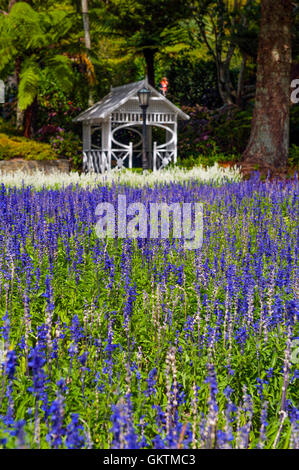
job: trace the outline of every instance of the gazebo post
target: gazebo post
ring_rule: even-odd
[[[148,168],[152,170],[153,168],[153,157],[152,138],[152,127],[151,125],[147,125],[147,139],[148,157]]]
[[[174,150],[174,164],[178,163],[177,162],[177,115],[174,123],[174,142],[173,146]]]
[[[157,142],[154,142],[153,145],[153,171],[156,171],[157,169],[157,161],[156,152]]]
[[[102,136],[102,151],[106,152],[107,150],[107,157],[109,168],[107,169],[111,170],[111,156],[112,142],[111,121],[111,117],[109,117],[109,118],[102,122],[102,128],[101,126]]]
[[[83,171],[89,171],[90,167],[90,152],[89,152],[91,148],[91,128],[90,124],[88,121],[84,122],[83,121],[82,134],[83,154]]]
[[[172,132],[166,129],[166,142],[168,142],[172,137],[174,141],[170,144],[166,145],[166,149],[170,152],[173,152],[173,162],[176,163],[177,161],[177,116],[176,119],[173,123],[168,123],[167,126],[171,128]]]
[[[172,132],[167,129],[167,126],[166,129],[166,143],[171,139],[173,135]],[[173,149],[173,144],[168,144],[167,143],[166,148],[168,151],[172,151]],[[169,127],[173,128],[173,125],[172,124],[168,124]]]

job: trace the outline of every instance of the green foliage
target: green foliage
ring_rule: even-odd
[[[82,144],[81,140],[79,136],[70,131],[69,132],[61,131],[58,135],[51,137],[50,140],[51,145],[55,152],[58,158],[67,158],[71,163],[73,168],[77,170],[82,170]]]
[[[157,51],[163,46],[168,45],[173,42],[177,42],[182,39],[182,28],[178,28],[178,22],[191,15],[191,11],[185,1],[179,0],[168,0],[164,1],[156,0],[148,0],[145,2],[141,0],[112,0],[104,6],[104,10],[98,10],[98,14],[106,30],[115,35],[123,37],[127,43],[127,47],[141,52],[145,49],[153,49]]]
[[[192,107],[185,106],[183,108],[186,113],[190,115],[191,119],[180,124],[179,143],[179,155],[181,158],[183,166],[192,166],[192,162],[196,163],[201,162],[205,165],[211,165],[215,162],[234,161],[239,160],[246,147],[250,135],[253,103],[246,110],[242,110],[234,106],[225,106],[216,110],[211,110],[205,107],[197,105]],[[290,131],[290,148],[289,161],[290,165],[294,166],[298,165],[299,133],[299,106],[293,106],[291,110]]]
[[[15,158],[23,158],[27,160],[51,160],[57,158],[55,153],[49,144],[34,141],[18,136],[10,136],[0,133],[0,160],[7,160]]]
[[[21,136],[21,133],[16,130],[14,125],[11,122],[0,117],[0,132],[1,134],[5,134],[8,136]]]
[[[254,1],[247,1],[243,9],[246,20],[239,22],[234,22],[234,26],[235,28],[232,32],[232,38],[233,42],[237,44],[240,50],[245,53],[249,56],[256,60],[257,56],[258,45],[258,41],[260,18],[260,2]],[[236,17],[235,13],[232,17]]]
[[[80,80],[79,73],[75,73],[75,84],[77,85],[72,93],[66,93],[53,81],[47,76],[43,75],[39,90],[38,109],[38,121],[40,129],[36,132],[43,140],[48,141],[47,131],[47,127],[59,127],[67,131],[76,129],[72,120],[79,114],[79,112],[87,106],[87,95],[85,95],[86,89],[85,86],[80,94]],[[78,131],[81,131],[81,126],[78,126]]]
[[[299,146],[298,146],[294,144],[292,145],[291,146],[289,152],[289,164],[292,166],[298,167],[299,165]]]
[[[221,106],[222,102],[218,92],[217,75],[216,67],[213,61],[196,60],[187,55],[182,55],[172,60],[166,72],[169,82],[169,91],[167,96],[170,100],[185,106],[194,106],[197,104],[213,109]]]
[[[212,130],[211,132],[222,151],[229,153],[241,153],[245,150],[250,134],[251,127],[252,111],[250,108],[246,110],[241,110],[237,108],[232,108],[228,107],[214,113],[211,124]]]
[[[257,1],[241,0],[237,2],[220,0],[199,0],[194,2],[193,17],[197,25],[193,33],[194,40],[204,43],[210,56],[216,65],[218,74],[218,87],[224,104],[238,104],[242,101],[246,102],[252,95],[255,79],[255,74],[248,73],[252,67],[248,67],[248,62],[254,62],[255,64],[258,39],[259,17],[259,7]],[[243,66],[242,80],[236,80],[235,72],[239,73],[241,69],[241,61]]]
[[[217,161],[236,160],[240,158],[240,155],[245,149],[250,133],[251,111],[242,111],[235,107],[224,107],[218,110],[209,110],[208,108],[197,105],[193,107],[183,107],[184,111],[190,115],[191,119],[181,124],[179,138],[179,155],[183,159],[192,157],[197,162],[199,154],[206,164],[213,164]]]
[[[242,111],[236,107],[227,107],[217,111],[222,102],[219,95],[217,79],[217,66],[229,59],[230,47],[233,52],[229,69],[230,82],[236,90],[242,54],[247,56],[244,84],[252,90],[254,86],[260,7],[260,1],[195,0],[190,3],[180,0],[112,0],[108,2],[98,2],[89,0],[90,29],[92,49],[88,53],[98,78],[94,86],[95,102],[109,91],[110,85],[115,86],[137,80],[144,77],[144,62],[142,58],[146,50],[154,52],[156,58],[156,79],[166,74],[169,80],[168,98],[178,104],[194,108],[195,113],[190,122],[180,124],[179,155],[186,166],[199,160],[206,165],[219,161],[238,158],[245,148],[248,140],[251,123],[251,107],[246,105]],[[38,103],[35,132],[39,128],[36,138],[49,144],[51,138],[58,139],[62,131],[66,137],[66,147],[61,150],[69,155],[71,151],[71,131],[74,135],[73,158],[76,167],[78,138],[81,134],[81,127],[71,121],[81,110],[87,107],[89,88],[87,84],[87,66],[85,55],[81,2],[65,0],[59,3],[52,0],[33,0],[29,2],[16,2],[9,14],[0,14],[0,77],[5,78],[19,72],[20,83],[17,90],[10,94],[10,100],[5,109],[6,117],[11,118],[16,112],[17,99],[22,110],[34,103]],[[290,141],[292,145],[290,152],[290,164],[296,164],[299,141],[299,106],[291,106]],[[298,16],[294,18],[294,43],[298,34],[296,29]],[[7,12],[9,1],[2,1],[0,8]],[[293,53],[294,61],[298,57],[297,44],[294,44]],[[10,126],[1,132],[11,135],[15,134]],[[209,108],[199,112],[196,105]]]
[[[61,10],[56,10],[44,12],[35,11],[27,2],[17,2],[13,7],[8,15],[1,15],[0,20],[0,33],[2,38],[0,48],[0,73],[7,74],[9,70],[7,66],[18,60],[20,64],[20,80],[18,91],[19,106],[21,110],[27,109],[33,102],[39,91],[39,85],[43,76],[47,76],[63,90],[67,92],[71,90],[73,74],[71,61],[66,52],[66,44],[70,44],[72,40],[72,31],[74,24],[70,14]]]
[[[18,92],[20,110],[24,110],[33,103],[37,93],[39,81],[39,70],[38,65],[31,59],[29,59],[24,61],[22,68],[22,71],[20,75],[20,82]]]
[[[187,19],[191,16],[191,7],[183,0],[150,0],[145,2],[144,0],[113,0],[103,4],[102,8],[94,8],[93,13],[99,26],[100,34],[112,38],[117,38],[113,42],[115,57],[122,58],[131,55],[131,62],[135,61],[136,54],[144,57],[148,65],[156,54],[167,54],[170,48],[182,43],[186,47],[190,45],[190,38]],[[141,75],[144,76],[144,68],[142,65]]]
[[[186,158],[178,158],[178,162],[177,165],[182,168],[190,169],[196,166],[203,166],[205,167],[212,166],[216,163],[221,164],[232,164],[237,163],[240,159],[240,155],[235,154],[228,155],[215,150],[207,154],[198,154],[194,156],[192,155]]]

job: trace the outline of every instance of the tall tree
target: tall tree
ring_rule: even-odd
[[[21,61],[21,57],[16,55],[15,60],[15,64],[14,77],[17,88],[19,85],[20,79]],[[19,100],[17,100],[16,119],[16,127],[18,131],[22,126],[24,117],[24,110],[21,110],[19,104]],[[19,0],[10,0],[7,7],[7,11],[1,10],[0,11],[3,15],[9,15],[10,12],[12,8],[17,2]]]
[[[88,52],[87,53],[87,58],[90,62],[89,53],[91,49],[90,27],[89,19],[88,0],[81,0],[81,4],[83,21],[84,34],[85,42],[85,46]],[[94,104],[91,86],[89,85],[89,98],[88,103],[89,101],[89,106],[92,106]]]
[[[248,57],[256,56],[257,42],[257,35],[254,29],[259,26],[256,17],[258,13],[258,8],[255,1],[251,0],[192,0],[192,8],[194,13],[194,17],[199,29],[199,38],[206,46],[216,66],[217,74],[218,90],[224,104],[231,105],[241,105],[248,99],[254,97],[254,88],[252,91],[252,85],[246,86],[244,79]],[[234,85],[231,74],[232,62],[240,55],[242,56],[237,86]]]
[[[11,62],[15,63],[15,70],[17,67],[18,103],[19,109],[25,113],[24,136],[31,137],[33,124],[37,106],[37,100],[39,89],[39,85],[43,75],[47,75],[65,91],[71,90],[72,84],[72,62],[67,53],[67,47],[70,43],[71,31],[73,27],[71,16],[66,12],[55,10],[44,12],[37,12],[26,2],[15,2],[8,15],[0,15],[0,33],[1,37],[0,50],[0,72],[7,71]]]
[[[291,62],[292,58],[291,49],[292,5],[292,0],[281,0],[273,2],[273,0],[261,0],[261,17],[257,63],[257,77],[255,103],[250,138],[243,156],[245,162],[268,166],[282,167],[286,165],[288,160],[289,132],[290,84]]]

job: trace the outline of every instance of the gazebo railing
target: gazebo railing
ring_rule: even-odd
[[[111,114],[111,122],[120,122],[139,123],[143,121],[143,117],[142,113],[138,112],[116,112]],[[176,116],[174,113],[148,112],[146,116],[147,123],[172,123],[176,122]]]
[[[153,149],[153,171],[154,171],[165,168],[167,166],[172,162],[176,163],[176,150],[172,150],[165,148],[161,148],[156,144],[158,143],[154,142]]]
[[[128,162],[128,168],[132,168],[133,152],[133,144],[131,143],[126,149],[92,149],[83,151],[83,172],[89,172],[104,173],[113,169],[118,169],[125,168],[125,163]],[[158,146],[154,141],[152,158],[153,168],[154,171],[165,168],[167,166],[172,162],[176,163],[176,150],[169,149]]]
[[[113,169],[118,169],[125,168],[125,163],[127,159],[128,163],[128,168],[132,168],[133,146],[131,142],[128,147],[124,149],[92,149],[83,151],[83,172],[89,172],[104,173]]]

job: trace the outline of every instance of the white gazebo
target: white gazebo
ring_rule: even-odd
[[[171,162],[176,163],[177,157],[177,123],[178,119],[186,120],[190,117],[182,111],[148,83],[147,79],[111,89],[110,93],[101,100],[75,118],[74,122],[83,122],[83,171],[105,172],[115,168],[132,168],[134,161],[134,166],[141,166],[143,143],[142,127],[143,123],[143,115],[138,98],[138,91],[145,87],[149,89],[151,93],[146,114],[147,136],[147,145],[153,170],[164,168]],[[152,142],[152,129],[154,125],[165,130],[165,143]],[[121,142],[121,135],[117,138],[121,130],[130,130],[132,135],[137,133],[137,141]]]

